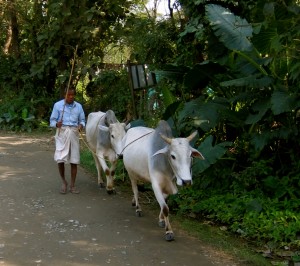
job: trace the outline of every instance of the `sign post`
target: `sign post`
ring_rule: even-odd
[[[154,73],[149,71],[146,64],[131,64],[129,59],[127,62],[128,71],[129,75],[129,82],[131,91],[132,101],[132,105],[133,115],[135,119],[137,118],[137,114],[135,102],[135,97],[134,92],[135,90],[139,90],[147,88],[151,86],[155,86],[156,84],[156,80],[155,75]]]

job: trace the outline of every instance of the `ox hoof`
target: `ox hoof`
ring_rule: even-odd
[[[142,217],[143,216],[142,211],[136,211],[136,216],[138,217]]]
[[[99,183],[98,186],[100,189],[105,188],[105,184],[103,183]]]
[[[172,233],[166,233],[165,238],[166,241],[173,241],[174,239],[174,234]]]
[[[113,188],[112,190],[107,190],[107,193],[110,195],[114,194],[115,196],[116,192]]]
[[[159,227],[164,228],[165,228],[165,221],[159,221],[158,223]]]

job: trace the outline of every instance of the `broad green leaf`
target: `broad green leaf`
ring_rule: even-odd
[[[27,108],[23,108],[22,111],[22,115],[20,116],[24,119],[26,119],[28,116],[28,109]]]
[[[163,78],[178,82],[182,82],[183,80],[184,75],[188,72],[190,68],[180,65],[172,65],[168,64],[170,65],[164,65],[163,69],[158,71],[155,71],[156,77],[157,75],[158,80],[163,79]]]
[[[218,5],[210,4],[206,6],[206,14],[209,21],[216,35],[220,40],[227,48],[231,50],[246,51],[251,51],[253,47],[251,43],[247,38],[252,37],[252,33],[253,31],[252,27],[246,20],[234,15],[231,11]]]
[[[214,75],[217,74],[223,73],[225,71],[223,67],[218,64],[208,61],[207,61],[200,64],[197,64],[189,71],[187,73],[184,77],[184,83],[185,87],[192,90],[195,89],[202,89],[206,87],[211,80],[213,80]]]
[[[289,110],[289,100],[288,102],[289,97],[288,93],[285,91],[276,91],[272,94],[271,101],[273,114],[277,115],[284,112]]]
[[[260,151],[267,145],[270,138],[271,137],[267,134],[254,134],[250,141],[251,143],[254,147],[256,151]]]
[[[240,86],[245,87],[258,88],[265,87],[269,86],[272,82],[272,79],[269,77],[257,78],[256,75],[252,75],[252,76],[245,77],[237,79],[221,82],[220,85],[226,87],[233,86],[242,87]]]
[[[213,101],[205,102],[203,98],[201,97],[196,99],[185,104],[183,109],[180,113],[179,120],[180,123],[183,123],[186,118],[193,120],[193,127],[200,128],[204,131],[208,131],[216,126],[220,118],[219,114],[228,107],[228,103],[226,101],[220,102],[222,101]]]
[[[220,143],[214,146],[212,144],[213,140],[213,136],[208,136],[201,144],[198,148],[198,149],[203,155],[205,159],[206,160],[196,160],[194,161],[193,170],[194,174],[197,175],[203,172],[212,165],[216,163],[220,158],[222,158],[225,153],[226,153],[227,149],[226,147],[232,145],[232,143],[230,142],[226,142]]]
[[[196,39],[201,38],[204,29],[203,24],[199,23],[199,18],[191,18],[191,19],[187,25],[186,26],[184,31],[179,34],[180,37],[183,38],[187,35],[194,33],[196,38]]]
[[[167,107],[162,117],[162,119],[167,120],[171,117],[173,117],[175,113],[176,114],[183,104],[183,102],[181,101],[175,101],[175,102],[167,106]]]
[[[255,73],[259,73],[257,71],[264,75],[268,75],[267,71],[262,67],[268,64],[272,61],[272,58],[266,57],[268,58],[261,58],[255,51],[249,52],[245,52],[235,51],[234,50],[233,55],[237,54],[239,55],[234,63],[234,69],[241,73],[245,76],[255,75]]]
[[[270,104],[269,99],[263,99],[258,101],[252,105],[252,108],[255,113],[254,114],[250,113],[245,121],[245,124],[254,124],[260,121],[266,113],[270,108],[271,107]]]
[[[163,86],[162,89],[163,99],[165,106],[169,106],[170,105],[176,101],[176,99],[173,95],[169,88],[165,86]]]
[[[296,94],[291,94],[291,95],[286,91],[274,91],[274,92],[271,97],[271,108],[274,114],[277,115],[278,115],[285,112],[290,112],[299,107],[300,104],[298,95]]]
[[[295,81],[300,78],[300,62],[296,60],[292,63],[294,64],[291,64],[290,69],[290,76],[291,80]]]

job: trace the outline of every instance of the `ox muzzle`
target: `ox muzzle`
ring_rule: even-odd
[[[182,180],[182,186],[191,186],[192,185],[192,181],[190,180]]]

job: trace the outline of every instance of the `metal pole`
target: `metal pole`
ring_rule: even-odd
[[[129,83],[131,92],[132,104],[132,108],[134,119],[138,118],[137,117],[136,107],[134,93],[133,83],[132,76],[132,72],[131,67],[130,60],[127,60],[127,64],[129,76]]]

